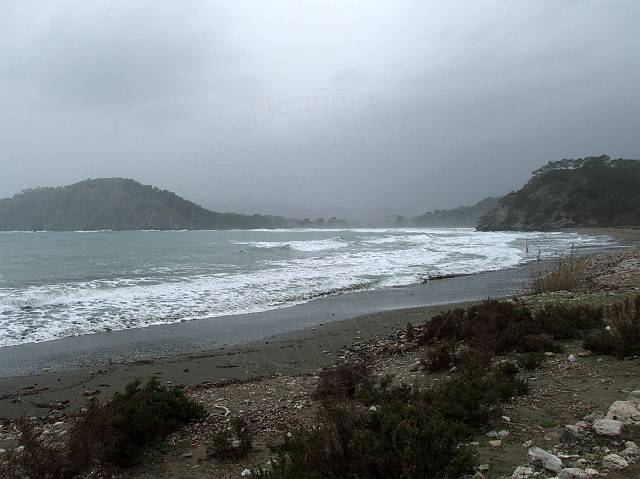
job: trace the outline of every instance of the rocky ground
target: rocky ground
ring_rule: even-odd
[[[562,479],[608,477],[613,478],[640,478],[640,371],[640,358],[616,359],[592,355],[581,349],[581,343],[568,342],[563,354],[547,353],[545,361],[535,370],[528,373],[531,392],[506,406],[502,419],[485,431],[479,431],[472,444],[477,448],[481,463],[478,478],[515,477],[558,477]],[[208,416],[200,422],[191,424],[169,437],[165,444],[148,452],[142,465],[111,477],[131,478],[235,478],[247,473],[247,469],[268,464],[270,445],[298,423],[310,423],[319,405],[311,398],[318,381],[318,373],[307,375],[277,375],[265,378],[217,383],[205,383],[188,388],[188,394],[205,406]],[[532,305],[549,301],[610,303],[640,292],[640,251],[633,249],[589,257],[584,291],[523,297]],[[362,339],[337,353],[337,364],[355,363],[364,359],[375,375],[391,374],[397,382],[438,382],[444,375],[425,372],[422,363],[427,351],[402,331],[383,337]],[[211,457],[211,443],[215,432],[228,426],[230,418],[236,416],[246,418],[253,436],[254,448],[244,459],[222,461]],[[63,440],[69,423],[67,413],[54,411],[39,424],[46,436],[56,440]],[[8,421],[0,430],[0,458],[18,442],[14,424]]]

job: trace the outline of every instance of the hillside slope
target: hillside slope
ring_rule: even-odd
[[[212,212],[171,192],[123,178],[102,178],[82,181],[68,186],[28,189],[10,198],[0,199],[0,230],[6,231],[21,230],[45,230],[56,231],[79,230],[198,229],[263,228],[286,227],[289,220],[279,216],[249,215]]]
[[[419,227],[468,227],[472,228],[477,226],[480,217],[485,214],[497,205],[498,199],[494,197],[488,197],[471,206],[462,206],[451,209],[435,210],[416,217],[412,220],[411,225]]]
[[[507,230],[552,230],[576,227],[634,226],[640,225],[640,160],[611,159],[605,155],[592,157],[551,162],[533,173],[533,177],[517,192],[513,192],[501,198],[497,206],[479,219],[478,230],[484,231]]]

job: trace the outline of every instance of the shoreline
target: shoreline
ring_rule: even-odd
[[[530,264],[524,264],[514,268],[446,279],[405,287],[359,292],[322,298],[296,306],[264,312],[110,332],[0,348],[0,419],[22,415],[40,415],[48,413],[47,405],[62,404],[67,412],[87,404],[85,392],[99,390],[99,399],[104,400],[134,379],[156,376],[166,383],[187,385],[270,376],[276,374],[305,375],[335,363],[342,349],[362,339],[387,336],[404,327],[407,322],[421,322],[444,309],[454,308],[491,297],[502,298],[521,294],[530,274]],[[640,240],[640,231],[636,230],[631,241],[622,237],[620,243],[630,245]],[[612,236],[613,229],[599,234]]]

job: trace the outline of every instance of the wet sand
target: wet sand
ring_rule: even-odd
[[[104,400],[134,379],[156,376],[166,383],[187,385],[281,374],[313,374],[321,367],[333,364],[343,348],[362,338],[389,335],[410,322],[424,321],[441,310],[484,299],[512,296],[521,293],[531,273],[528,266],[434,281],[424,284],[326,297],[308,303],[272,311],[83,336],[48,342],[0,348],[0,419],[22,415],[43,415],[49,412],[47,404],[66,402],[64,412],[70,412],[89,402],[85,392],[99,390],[98,399]],[[620,238],[623,243],[638,242],[640,230],[632,230],[627,238]],[[590,234],[614,235],[616,230],[590,230]]]

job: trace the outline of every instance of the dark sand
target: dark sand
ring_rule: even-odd
[[[232,379],[244,379],[275,374],[312,374],[322,367],[333,364],[343,348],[362,338],[387,335],[405,326],[408,321],[419,322],[442,310],[462,303],[519,294],[530,277],[530,269],[523,267],[435,281],[426,284],[333,296],[292,307],[266,312],[103,333],[48,342],[0,348],[0,419],[24,414],[39,415],[47,414],[46,402],[69,401],[64,411],[71,411],[88,402],[85,391],[100,390],[98,396],[102,401],[132,380],[156,375],[164,382],[189,385]],[[634,230],[625,237],[616,234],[617,230],[589,230],[588,234],[605,234],[618,237],[623,243],[638,242],[640,231]]]

